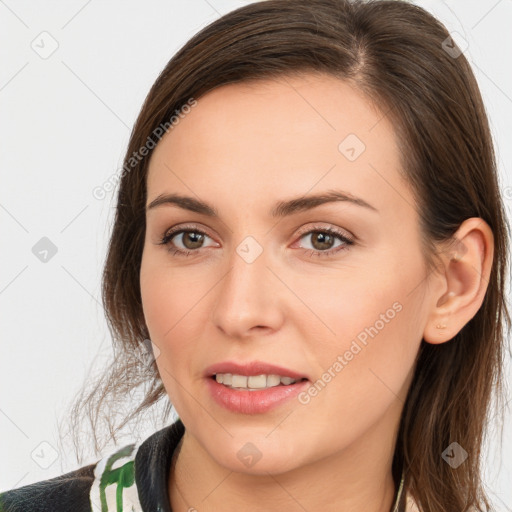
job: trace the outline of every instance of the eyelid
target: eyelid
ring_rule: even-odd
[[[209,234],[209,229],[199,223],[186,223],[184,224],[178,224],[172,227],[165,230],[164,233],[165,235],[174,234],[183,231],[200,231],[206,233],[210,238],[214,238]]]
[[[299,229],[297,236],[301,236],[315,230],[332,230],[344,235],[347,238],[354,242],[358,240],[358,237],[354,235],[346,229],[338,227],[329,223],[312,222],[313,225],[310,224]],[[188,230],[197,230],[205,232],[206,235],[213,239],[215,238],[209,234],[208,229],[200,224],[194,223],[178,225],[165,231],[163,236],[166,236]]]
[[[328,223],[322,224],[313,222],[313,225],[309,225],[299,229],[298,236],[300,237],[304,235],[304,234],[308,234],[312,231],[333,231],[346,238],[353,242],[358,241],[357,237],[347,230]]]

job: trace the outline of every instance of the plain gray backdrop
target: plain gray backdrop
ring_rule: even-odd
[[[150,2],[85,0],[57,1],[0,0],[0,176],[1,263],[0,268],[1,353],[0,366],[0,491],[60,475],[78,467],[71,451],[59,448],[57,422],[62,420],[70,401],[87,376],[94,357],[98,354],[106,360],[110,353],[110,340],[101,304],[101,272],[112,220],[115,195],[112,191],[99,201],[92,192],[119,171],[132,127],[144,99],[156,77],[174,53],[202,27],[229,11],[252,2],[229,0],[154,0]],[[445,24],[457,43],[466,45],[464,52],[473,67],[487,108],[496,145],[500,176],[508,214],[512,203],[512,65],[512,0],[426,0],[414,2],[430,11]],[[512,509],[512,416],[507,412],[502,448],[497,429],[489,438],[485,478],[498,512]],[[511,369],[507,365],[508,385],[512,384]],[[154,431],[150,424],[140,437]],[[91,456],[82,465],[98,460]]]

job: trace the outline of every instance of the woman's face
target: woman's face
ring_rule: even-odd
[[[147,183],[147,207],[159,197],[171,194],[191,198],[181,203],[166,201],[147,209],[147,226],[140,278],[144,313],[151,338],[160,351],[157,365],[167,393],[197,447],[215,463],[234,471],[251,473],[284,472],[339,453],[389,457],[432,298],[420,245],[419,222],[412,193],[399,174],[399,153],[392,125],[384,114],[372,108],[362,94],[341,80],[322,74],[248,84],[231,84],[211,91],[159,142],[151,158]],[[235,387],[272,386],[266,390],[232,389],[215,381],[211,373],[238,375],[225,381]],[[270,375],[284,376],[288,372],[302,380],[288,386]],[[214,213],[196,207],[198,202],[207,203]],[[159,243],[172,230],[166,245]]]

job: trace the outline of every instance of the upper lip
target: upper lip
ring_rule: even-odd
[[[245,363],[239,363],[228,361],[223,361],[209,366],[205,371],[205,376],[208,377],[221,373],[227,373],[246,376],[267,375],[278,375],[282,377],[288,377],[299,380],[304,378],[309,380],[307,376],[298,372],[279,366],[261,361],[253,361]]]

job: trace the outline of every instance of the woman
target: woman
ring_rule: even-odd
[[[104,301],[114,340],[121,350],[122,365],[106,378],[105,389],[151,384],[135,416],[167,395],[180,419],[138,444],[128,445],[90,465],[60,477],[3,493],[3,510],[286,511],[454,511],[490,509],[480,477],[480,451],[492,393],[500,391],[504,323],[511,324],[504,297],[508,240],[491,139],[482,99],[470,67],[444,27],[426,11],[402,1],[266,0],[232,11],[200,31],[169,62],[149,92],[132,133],[121,178],[116,215],[104,275]],[[137,354],[145,343],[155,354],[149,369]],[[105,396],[97,391],[83,403]],[[137,380],[126,373],[140,367]]]

